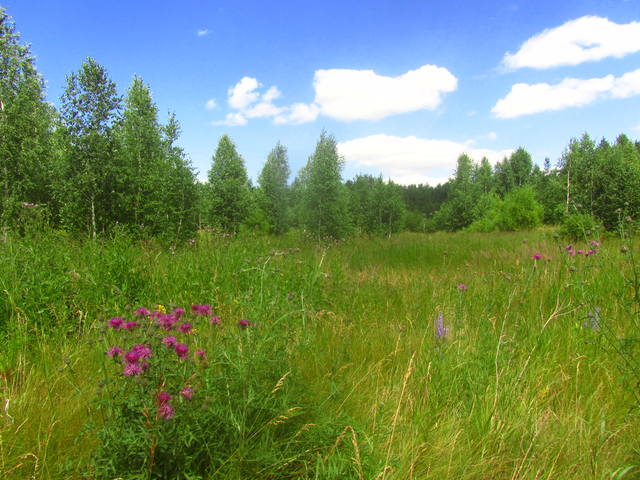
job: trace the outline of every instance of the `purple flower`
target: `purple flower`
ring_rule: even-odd
[[[184,316],[185,310],[181,308],[175,308],[173,311],[174,315],[178,318],[180,318],[183,314]]]
[[[597,253],[597,251],[593,249],[589,250],[585,255],[586,256],[593,255]]]
[[[161,405],[168,403],[171,399],[171,395],[169,393],[165,392],[160,392],[158,395],[158,404]]]
[[[158,322],[161,327],[165,330],[171,330],[176,322],[177,322],[177,318],[174,315],[170,314],[161,314],[158,318]]]
[[[126,376],[135,376],[139,375],[143,373],[143,369],[142,366],[141,366],[136,363],[126,363],[124,367],[123,374]]]
[[[569,245],[565,247],[565,250],[569,252],[573,250],[573,245]]]
[[[592,241],[591,242],[591,246],[595,248],[596,247],[600,246],[600,242],[599,242],[595,240],[594,240]]]
[[[193,305],[192,308],[192,312],[197,315],[210,315],[212,311],[212,306],[207,304],[203,304],[205,305]]]
[[[210,323],[213,325],[217,325],[221,323],[220,318],[218,316],[214,316],[210,318]]]
[[[535,253],[532,257],[532,259],[537,260],[543,259],[542,258],[542,254],[538,253]]]
[[[245,319],[240,319],[238,323],[240,327],[240,328],[245,329],[250,326],[250,324],[249,320]]]
[[[585,253],[584,250],[580,249],[575,252],[579,255],[583,255]]]
[[[152,353],[151,349],[147,346],[142,344],[137,344],[139,345],[134,345],[131,350],[137,354],[140,359],[150,358]]]
[[[123,349],[117,346],[113,346],[107,351],[107,355],[110,357],[122,356],[124,352]]]
[[[188,354],[188,347],[186,344],[178,343],[174,346],[174,349],[178,357],[182,359],[186,358]]]
[[[468,287],[464,284],[459,284],[457,287],[457,289],[462,291],[466,291]]]
[[[576,251],[574,250],[570,250],[567,252],[569,256],[574,256],[576,255]]]
[[[436,338],[443,338],[447,335],[448,329],[444,327],[443,318],[443,314],[444,313],[440,312],[435,322],[435,334]]]
[[[128,321],[130,322],[126,322],[123,328],[126,330],[130,331],[136,328],[138,328],[138,326],[137,322],[133,321]]]
[[[159,417],[166,419],[170,419],[174,417],[175,413],[172,407],[167,403],[164,403],[158,406],[158,413]]]
[[[194,391],[192,387],[190,386],[185,386],[180,393],[185,399],[190,400],[192,399]]]
[[[137,317],[143,318],[150,315],[150,311],[147,309],[143,307],[139,307],[141,308],[136,309],[134,313]]]
[[[124,323],[124,319],[120,317],[114,317],[109,320],[109,326],[114,329],[118,330],[122,328]]]
[[[206,358],[206,352],[202,349],[195,352],[195,355],[202,360],[205,360]]]
[[[177,343],[177,339],[173,336],[170,336],[163,338],[162,341],[163,344],[168,347],[173,348],[175,347]]]
[[[141,357],[140,353],[133,349],[132,349],[125,354],[124,359],[127,364],[137,364]]]
[[[182,323],[178,328],[179,331],[183,333],[187,333],[191,332],[192,328],[191,324],[187,323]]]

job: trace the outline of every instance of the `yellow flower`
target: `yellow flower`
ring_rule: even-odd
[[[165,306],[161,304],[158,304],[156,308],[157,311],[161,313],[166,314],[167,311],[166,310]]]

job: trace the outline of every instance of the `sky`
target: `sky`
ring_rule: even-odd
[[[183,127],[180,142],[201,180],[205,180],[221,135],[229,134],[255,183],[269,153],[278,141],[287,148],[293,178],[312,153],[323,129],[335,137],[345,162],[344,180],[359,174],[381,175],[401,184],[445,182],[454,172],[457,157],[465,152],[478,161],[485,155],[493,164],[523,146],[540,166],[547,157],[555,165],[571,140],[586,132],[598,142],[602,137],[612,141],[622,132],[634,140],[640,138],[640,0],[432,1],[308,1],[121,0],[0,0],[15,22],[23,43],[30,43],[38,69],[47,82],[47,99],[57,106],[69,74],[77,71],[88,56],[105,67],[123,95],[136,74],[149,84],[163,123],[172,111]]]

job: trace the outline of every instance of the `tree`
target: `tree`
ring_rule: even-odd
[[[229,136],[224,135],[220,140],[214,156],[212,166],[208,173],[210,202],[209,223],[218,226],[227,232],[237,232],[240,226],[246,219],[249,212],[249,187],[247,174],[242,157],[237,153],[236,148]]]
[[[267,220],[270,232],[278,234],[284,233],[288,227],[288,217],[287,213],[289,196],[288,180],[290,175],[290,171],[286,148],[278,142],[274,148],[269,154],[258,179],[259,187],[259,203]]]
[[[345,187],[342,183],[341,174],[344,161],[338,154],[336,141],[334,137],[323,131],[318,142],[314,154],[309,158],[307,184],[305,190],[305,223],[307,228],[319,237],[343,238],[349,233],[350,225]]]
[[[20,44],[20,36],[16,31],[14,22],[4,9],[0,7],[0,212],[0,224],[16,223],[20,203],[41,204],[50,202],[50,180],[48,175],[50,171],[51,127],[55,111],[44,101],[44,83],[37,71],[29,46]]]
[[[406,207],[402,197],[402,188],[390,181],[386,182],[380,177],[375,177],[368,175],[359,175],[353,180],[346,183],[349,194],[351,217],[355,227],[362,233],[373,234],[384,234],[389,235],[400,231],[404,226],[404,220],[406,213]]]
[[[62,202],[61,215],[64,224],[71,228],[89,231],[95,237],[98,231],[104,231],[115,221],[117,210],[115,191],[117,174],[115,154],[116,145],[112,127],[117,118],[122,99],[118,96],[115,83],[109,79],[106,70],[93,59],[89,57],[82,65],[78,73],[73,73],[67,77],[67,87],[61,99],[61,118],[66,144],[62,177],[58,186],[58,196]]]

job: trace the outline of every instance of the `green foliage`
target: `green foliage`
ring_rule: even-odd
[[[268,229],[271,233],[280,234],[284,233],[288,228],[288,214],[289,194],[288,181],[290,173],[286,148],[278,142],[274,148],[269,154],[258,179],[259,187],[259,203],[268,224]]]
[[[586,214],[575,214],[568,215],[563,219],[560,231],[560,233],[564,236],[572,240],[586,240],[602,226],[590,215]]]
[[[536,199],[534,191],[532,187],[527,186],[514,189],[501,200],[496,196],[485,196],[479,204],[479,211],[485,212],[469,227],[470,231],[488,232],[497,231],[513,231],[534,229],[542,224],[543,208]]]
[[[349,234],[351,227],[348,212],[348,203],[347,194],[340,175],[345,161],[339,157],[335,138],[323,131],[318,142],[314,153],[309,159],[306,173],[307,177],[303,187],[304,211],[304,225],[317,237],[343,238]]]
[[[220,227],[225,232],[237,232],[243,222],[247,219],[250,203],[248,178],[242,157],[237,153],[236,148],[229,136],[224,135],[220,140],[214,156],[212,166],[208,173],[209,185],[209,209],[208,220],[211,225]]]
[[[0,6],[0,63],[1,67],[0,88],[0,226],[20,228],[20,220],[16,206],[25,203],[44,205],[51,202],[51,186],[48,174],[51,169],[51,160],[50,149],[51,137],[50,130],[54,116],[53,109],[44,101],[44,81],[37,72],[29,46],[19,44],[20,37],[10,16]]]
[[[404,227],[404,221],[406,213],[406,208],[402,198],[402,189],[391,181],[386,182],[380,177],[375,177],[367,175],[359,175],[353,180],[346,183],[349,194],[351,217],[355,226],[361,233],[372,234],[383,234],[388,235],[401,231]]]

